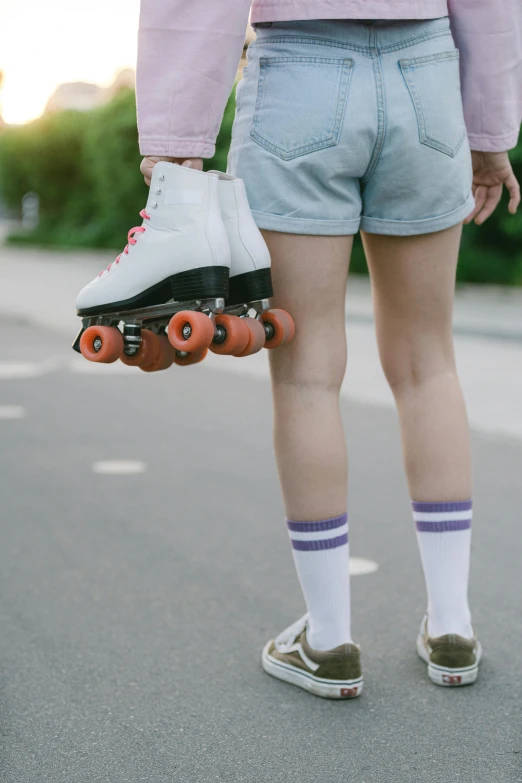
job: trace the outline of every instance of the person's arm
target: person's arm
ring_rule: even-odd
[[[475,199],[475,208],[465,222],[483,223],[492,213],[500,201],[503,185],[510,192],[509,211],[514,215],[520,202],[520,188],[510,163],[507,151],[517,146],[522,116],[522,7],[519,0],[448,0],[451,28],[456,45],[460,52],[461,80],[465,120],[473,158],[473,192]]]
[[[519,0],[448,0],[451,27],[456,45],[460,52],[461,79],[465,118],[471,149],[490,152],[506,151],[516,146],[522,119],[522,6]]]
[[[244,42],[251,0],[141,0],[141,5],[136,86],[140,153],[144,155],[168,157],[179,159],[212,157],[225,106],[234,81]]]

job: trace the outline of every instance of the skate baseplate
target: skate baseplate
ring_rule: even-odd
[[[209,349],[215,353],[245,356],[257,352],[263,347],[271,348],[291,341],[294,334],[293,320],[284,310],[271,310],[268,298],[227,307],[224,298],[214,298],[189,302],[168,302],[164,304],[90,315],[82,318],[82,325],[72,347],[90,361],[108,363],[121,359],[126,365],[137,366],[146,371],[165,369],[174,363],[183,365],[201,362]]]

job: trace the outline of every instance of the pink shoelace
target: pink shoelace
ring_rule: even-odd
[[[113,263],[118,264],[123,254],[128,254],[129,250],[129,245],[135,245],[137,241],[134,235],[137,234],[143,233],[146,231],[146,227],[142,226],[138,226],[130,229],[128,233],[128,243],[125,247],[124,251],[118,255],[114,262],[111,262],[108,267],[100,272],[99,277],[103,275],[105,271],[109,272],[113,264]],[[144,219],[150,219],[150,215],[143,208],[139,214]]]

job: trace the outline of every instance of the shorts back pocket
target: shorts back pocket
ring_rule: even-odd
[[[353,58],[290,57],[261,57],[257,97],[250,136],[259,144],[283,159],[287,160],[337,144],[341,129],[353,66]]]
[[[459,54],[457,50],[415,58],[399,60],[399,64],[414,105],[419,131],[420,142],[452,157],[456,155],[466,135],[466,129],[464,121],[459,71]]]

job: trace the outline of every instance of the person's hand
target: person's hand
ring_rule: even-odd
[[[203,170],[203,160],[200,158],[176,158],[170,157],[148,156],[141,161],[140,170],[144,177],[146,184],[150,186],[153,167],[160,161],[165,161],[178,164],[187,167],[199,170]]]
[[[501,198],[503,185],[509,190],[510,198],[508,209],[511,214],[515,214],[521,201],[520,187],[512,168],[507,152],[492,152],[472,151],[473,181],[472,189],[476,204],[474,209],[464,222],[468,224],[474,220],[477,225],[481,225],[495,210]]]

